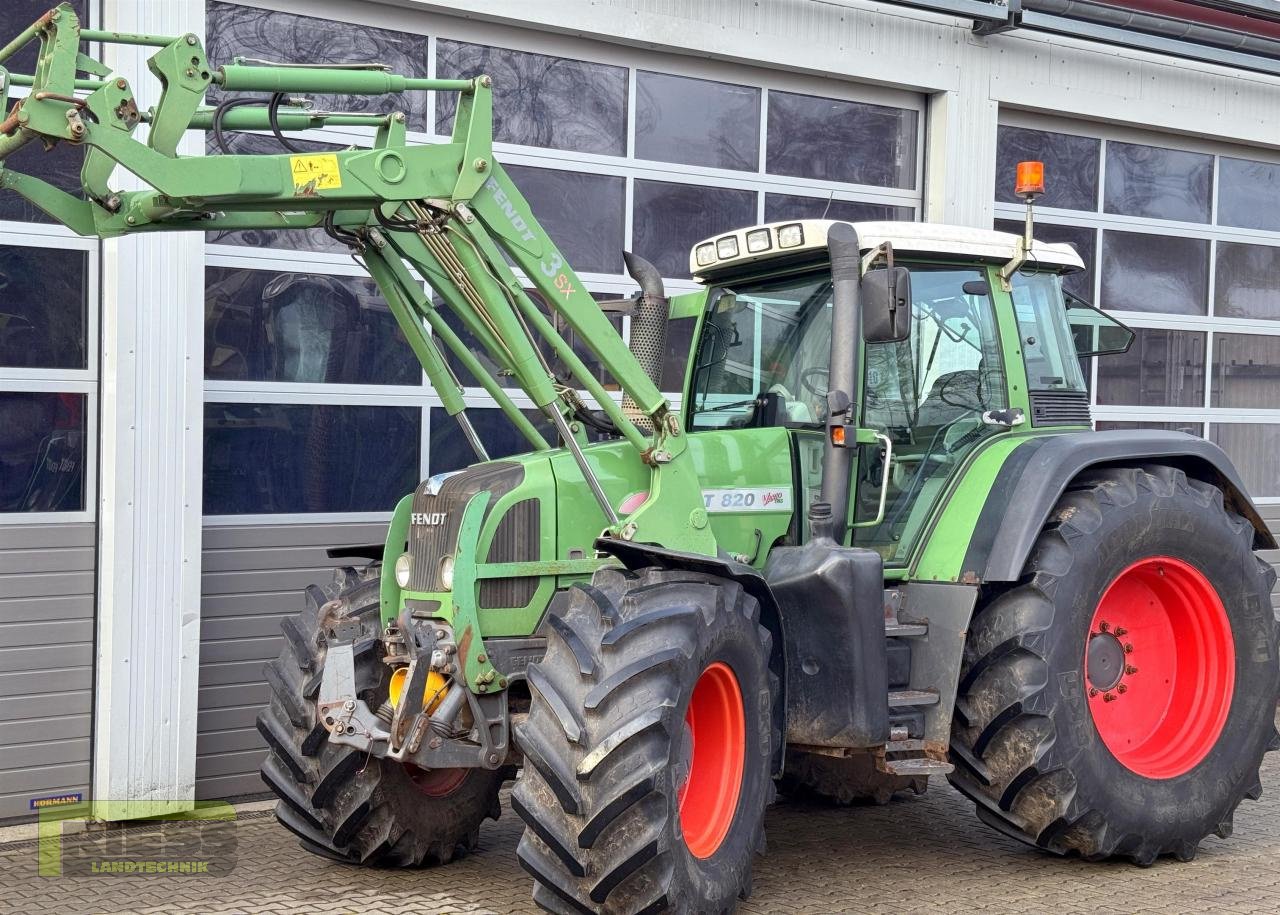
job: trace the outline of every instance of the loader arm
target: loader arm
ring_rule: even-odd
[[[320,228],[348,245],[376,282],[447,412],[456,417],[481,460],[488,458],[466,415],[461,386],[445,358],[442,345],[474,376],[536,451],[552,448],[448,323],[413,271],[425,280],[503,373],[509,374],[553,424],[600,506],[603,536],[715,556],[698,480],[675,413],[534,216],[492,150],[492,82],[487,75],[465,80],[410,78],[373,64],[318,66],[235,60],[216,67],[208,61],[197,37],[136,35],[83,29],[70,5],[54,7],[0,50],[0,93],[6,116],[0,124],[0,188],[14,191],[78,234],[108,238],[143,232]],[[329,153],[181,156],[176,149],[187,131],[295,131],[328,125],[375,127],[373,146]],[[611,505],[580,448],[586,437],[577,390],[585,390],[649,470],[648,499],[626,516]],[[419,91],[457,92],[459,99],[450,143],[408,145],[404,113],[356,114],[312,111],[300,93],[390,95]],[[85,146],[81,199],[4,165],[15,150],[35,142]],[[156,47],[148,66],[162,87],[156,106],[140,111],[128,81],[80,51],[88,41]],[[644,430],[625,413],[528,295],[508,256],[554,312],[587,346],[647,421]],[[41,44],[33,74],[8,73],[2,66],[20,49],[37,40]],[[119,192],[111,184],[118,167],[133,173],[145,188]],[[556,377],[539,342],[566,368],[569,377]],[[202,103],[211,88],[227,98],[214,107]],[[232,98],[233,93],[258,93],[258,98]]]

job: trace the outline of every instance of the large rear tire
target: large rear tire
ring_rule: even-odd
[[[610,569],[596,574],[591,585],[574,587],[548,611],[546,657],[528,670],[533,699],[529,717],[516,733],[526,763],[513,793],[513,807],[527,823],[518,851],[521,864],[534,877],[534,901],[557,913],[728,912],[750,892],[752,856],[764,849],[763,814],[774,793],[769,764],[781,738],[771,724],[777,682],[769,670],[770,634],[758,621],[758,603],[735,582],[702,574],[649,569],[637,574]]]
[[[1244,797],[1258,798],[1261,756],[1278,745],[1274,721],[1280,684],[1276,621],[1269,600],[1275,572],[1252,552],[1254,531],[1248,521],[1225,506],[1222,491],[1166,465],[1100,469],[1072,483],[1037,541],[1018,585],[990,600],[975,616],[966,644],[952,736],[953,784],[976,802],[979,817],[1002,832],[1050,851],[1096,859],[1121,855],[1145,866],[1164,853],[1190,860],[1205,835],[1229,835],[1234,811]]]
[[[379,565],[361,569],[337,569],[328,588],[309,587],[303,613],[282,623],[285,644],[280,657],[263,670],[272,690],[271,704],[258,715],[257,727],[272,750],[261,766],[262,778],[279,799],[275,812],[279,822],[298,836],[304,850],[349,863],[405,867],[447,862],[476,845],[480,825],[486,817],[496,819],[500,813],[499,790],[509,770],[412,770],[392,760],[372,758],[352,748],[328,743],[328,731],[318,722],[316,707],[327,644],[319,628],[322,609],[329,601],[338,601],[337,615],[359,621],[364,632],[355,650],[357,690],[370,708],[377,709],[387,697],[387,670],[379,653]]]

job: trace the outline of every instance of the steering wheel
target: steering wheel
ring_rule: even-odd
[[[819,398],[825,398],[829,388],[829,369],[822,367],[808,368],[802,372],[799,379],[802,386],[811,394]],[[821,376],[821,386],[819,389],[817,380]]]

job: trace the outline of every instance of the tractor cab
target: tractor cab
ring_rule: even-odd
[[[828,234],[835,221],[806,220],[751,227],[701,242],[691,252],[691,271],[707,288],[684,398],[685,426],[692,433],[779,427],[788,430],[796,476],[796,537],[805,537],[808,506],[819,500],[824,458],[832,432],[844,433],[845,424],[864,431],[847,442],[855,452],[848,524],[852,543],[879,551],[888,567],[907,565],[943,490],[974,454],[999,436],[1090,426],[1089,399],[1082,359],[1127,348],[1133,333],[1100,311],[1064,293],[1060,277],[1085,268],[1070,245],[1032,243],[1015,269],[1007,269],[1022,249],[1019,236],[986,230],[904,222],[854,223],[863,279],[892,272],[904,315],[887,335],[884,309],[895,305],[863,295],[861,338],[847,348],[833,337],[835,299]],[[851,361],[860,367],[844,423],[830,425],[832,368]]]

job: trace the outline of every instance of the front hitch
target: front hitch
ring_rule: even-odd
[[[392,664],[400,684],[397,703],[385,702],[375,713],[357,693],[354,667],[359,627],[323,626],[328,644],[318,699],[318,717],[333,743],[351,747],[374,757],[392,759],[424,769],[473,768],[499,769],[511,749],[506,690],[484,695],[475,695],[455,673],[452,629],[440,621],[412,619],[406,612],[381,640],[387,651],[385,662]],[[429,680],[433,679],[444,684],[427,695]]]

